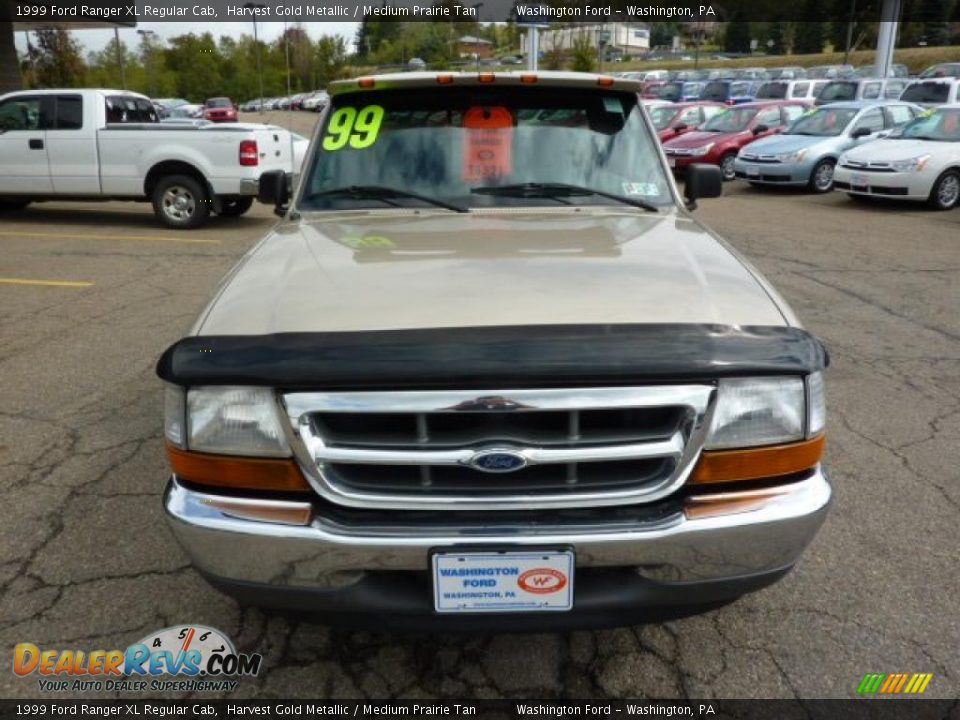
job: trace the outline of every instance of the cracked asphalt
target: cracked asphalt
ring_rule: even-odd
[[[184,333],[219,279],[271,224],[269,209],[258,207],[241,220],[216,220],[200,231],[179,234],[159,228],[146,206],[47,204],[5,217],[0,226],[0,276],[94,282],[90,287],[0,285],[0,648],[9,664],[14,643],[29,641],[48,648],[119,649],[161,627],[198,622],[222,629],[242,650],[264,654],[264,672],[242,683],[233,697],[446,698],[522,697],[850,697],[865,672],[933,672],[927,696],[953,699],[960,695],[960,522],[960,210],[943,214],[908,205],[854,205],[845,196],[757,191],[735,182],[721,199],[703,202],[698,215],[755,263],[830,348],[828,465],[836,492],[832,514],[796,569],[778,584],[715,612],[677,622],[568,635],[394,636],[326,628],[307,617],[241,608],[206,585],[191,567],[165,527],[160,500],[167,473],[161,438],[161,393],[152,368],[160,352]],[[40,696],[36,678],[20,678],[0,671],[0,697],[24,698]]]

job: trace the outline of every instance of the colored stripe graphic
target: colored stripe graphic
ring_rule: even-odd
[[[924,692],[934,676],[930,673],[866,673],[855,691],[859,694],[919,694]]]

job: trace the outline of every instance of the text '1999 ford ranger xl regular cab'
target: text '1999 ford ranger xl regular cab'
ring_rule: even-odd
[[[717,167],[691,165],[681,200],[633,81],[570,73],[408,73],[337,82],[322,117],[294,198],[281,174],[263,176],[260,193],[285,210],[285,217],[227,276],[189,334],[162,354],[157,371],[165,383],[165,438],[173,473],[163,500],[172,530],[199,570],[216,586],[247,602],[315,611],[333,622],[378,624],[393,629],[535,630],[619,624],[681,616],[714,607],[776,581],[794,565],[823,522],[832,494],[823,470],[825,351],[758,272],[689,215],[696,199],[721,194]]]
[[[151,201],[157,218],[170,228],[185,229],[201,226],[212,213],[224,216],[240,216],[249,209],[257,193],[259,176],[266,171],[293,170],[290,132],[273,127],[223,126],[200,128],[160,123],[151,100],[140,94],[111,90],[28,90],[0,96],[0,210],[24,207],[32,202],[50,200],[100,201],[105,200]]]

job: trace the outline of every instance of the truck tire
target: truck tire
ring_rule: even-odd
[[[152,203],[156,215],[166,226],[176,229],[188,229],[198,227],[209,218],[211,202],[206,189],[201,182],[188,175],[172,175],[163,177],[157,182],[152,195]]]
[[[7,198],[0,198],[0,212],[7,212],[21,210],[28,206],[30,204],[30,200],[25,199]]]
[[[253,197],[241,197],[239,198],[223,199],[221,202],[221,208],[218,214],[225,217],[238,217],[246,213],[252,207],[253,201]]]
[[[942,173],[934,184],[929,197],[928,202],[931,207],[937,210],[949,210],[960,204],[960,171],[953,169],[949,169]]]

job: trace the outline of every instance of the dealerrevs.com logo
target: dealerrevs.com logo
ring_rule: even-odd
[[[257,676],[263,657],[259,654],[237,653],[232,641],[217,629],[199,625],[183,625],[170,627],[151,634],[123,649],[101,650],[49,649],[27,642],[17,644],[14,649],[13,672],[24,678],[37,676],[40,691],[67,692],[101,691],[144,692],[170,691],[181,692],[234,690],[240,681],[235,678]]]

